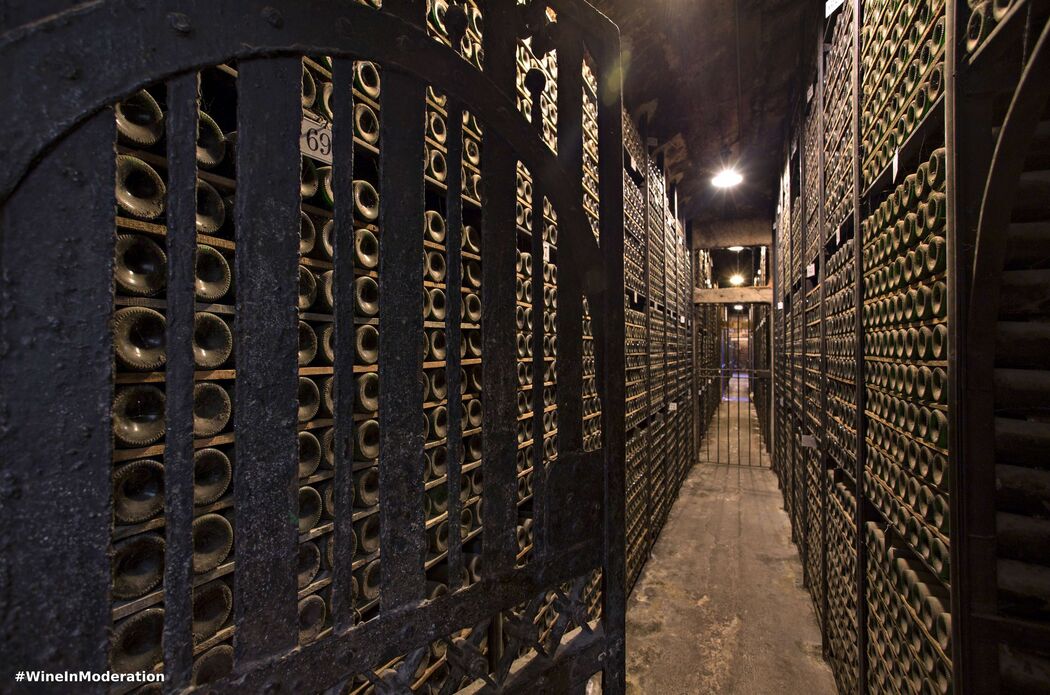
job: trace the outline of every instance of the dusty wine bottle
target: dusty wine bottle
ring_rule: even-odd
[[[226,295],[232,284],[232,273],[228,261],[219,251],[210,246],[198,245],[195,261],[195,295],[200,301],[209,302],[214,302]]]
[[[142,596],[160,584],[163,577],[165,554],[165,541],[159,534],[147,532],[134,536],[127,540],[115,545],[112,567],[112,596],[117,599],[133,599]]]
[[[116,394],[113,407],[112,424],[114,434],[119,442],[129,446],[145,446],[158,440],[164,436],[165,420],[165,395],[159,388],[144,383],[121,388]]]
[[[119,466],[113,473],[113,513],[118,521],[128,524],[140,523],[157,515],[163,510],[164,494],[164,467],[156,460],[137,460]]]
[[[134,295],[149,296],[157,293],[166,285],[167,265],[167,258],[160,246],[146,236],[135,234],[123,234],[118,236],[116,241],[114,277],[121,290]]]
[[[232,671],[233,665],[233,648],[227,644],[221,644],[210,649],[202,655],[194,660],[191,681],[192,685],[198,686],[220,680]]]
[[[116,199],[120,208],[133,216],[146,219],[154,219],[164,211],[166,190],[165,183],[155,169],[141,159],[128,155],[116,155]]]
[[[229,554],[233,544],[233,527],[223,515],[211,513],[194,519],[191,530],[193,549],[193,557],[192,561],[194,573],[201,574],[210,571],[220,566]]]
[[[195,364],[202,369],[216,369],[226,362],[233,350],[233,337],[230,329],[226,322],[213,313],[199,312],[194,315],[193,347]]]
[[[320,569],[321,561],[321,554],[317,545],[311,541],[299,543],[297,561],[297,585],[299,590],[305,589],[313,580]]]
[[[192,629],[194,642],[199,643],[211,637],[226,624],[232,610],[233,596],[230,588],[222,579],[216,580],[195,588],[192,595]]]
[[[232,411],[232,404],[228,391],[217,384],[209,382],[199,382],[194,385],[193,392],[193,432],[195,437],[210,437],[216,435],[226,427]]]
[[[320,392],[316,383],[311,379],[304,377],[299,377],[297,394],[298,406],[298,413],[297,411],[298,422],[307,422],[313,419],[317,414],[320,407]]]
[[[137,612],[125,619],[115,627],[111,643],[110,664],[115,672],[126,673],[150,670],[163,656],[162,640],[164,619],[164,609],[154,607]]]
[[[163,315],[153,309],[132,306],[119,309],[114,313],[113,321],[114,347],[117,356],[121,363],[133,369],[146,370],[154,370],[163,366],[166,360],[165,338],[166,334],[166,321]]]
[[[210,448],[204,448],[196,451],[194,457],[194,504],[199,506],[213,503],[219,499],[227,490],[232,478],[232,467],[229,459],[220,449]]]
[[[117,103],[115,107],[117,130],[119,139],[133,146],[150,147],[156,144],[164,135],[165,123],[164,114],[156,100],[145,89],[140,91]]]

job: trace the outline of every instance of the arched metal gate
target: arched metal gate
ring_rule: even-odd
[[[164,693],[199,685],[222,692],[453,692],[466,682],[489,692],[574,692],[601,670],[606,693],[624,691],[622,163],[617,31],[581,1],[472,2],[447,9],[441,0],[383,0],[381,9],[345,0],[194,1],[95,0],[9,30],[0,39],[3,91],[0,373],[1,544],[0,643],[5,684],[17,671],[152,670],[165,674]],[[223,111],[228,175],[204,172],[209,154],[208,86],[217,69],[233,81],[237,108]],[[155,126],[149,101],[132,102],[146,86],[164,97],[163,144],[152,160],[115,127],[115,103],[131,130]],[[135,198],[155,200],[158,183],[147,171],[163,171],[163,221],[146,222],[114,204],[114,175]],[[306,72],[331,78],[312,99],[329,122],[304,127],[304,57],[331,56]],[[537,57],[556,52],[555,90],[533,69],[521,81],[521,39]],[[515,316],[522,307],[536,311],[529,362],[515,358]],[[539,369],[556,388],[530,389],[522,418],[515,363]],[[600,449],[582,404],[595,372],[602,411]],[[521,217],[534,208],[542,233],[529,236],[534,263],[521,263]],[[420,231],[436,208],[447,223],[443,245]],[[430,435],[440,430],[447,472],[428,480],[437,463]],[[143,278],[166,284],[164,299],[140,298]],[[206,500],[210,470],[230,491],[217,502]],[[447,512],[431,519],[435,488],[448,485]],[[381,91],[356,61],[375,61],[383,75]],[[555,296],[546,261],[553,252],[562,260]],[[428,264],[445,282],[418,282],[421,256]],[[447,360],[435,361],[434,326],[443,331]],[[597,186],[600,208],[582,205],[584,185]],[[327,413],[324,431],[304,422],[303,411]],[[529,471],[527,521],[520,505],[523,469]],[[448,114],[442,135],[427,125],[432,113]],[[216,605],[231,615],[203,632]],[[588,116],[597,122],[596,143],[580,131]],[[226,299],[210,300],[209,267]],[[160,344],[167,345],[164,365],[147,364]],[[591,324],[597,369],[585,358]],[[94,683],[97,691],[127,692],[131,686]],[[330,212],[303,201],[308,194],[328,201]],[[425,682],[421,675],[442,669],[444,680]],[[362,494],[383,502],[362,512]],[[332,364],[304,367],[324,352]],[[364,417],[355,404],[377,397]],[[201,467],[201,450],[220,464]],[[327,537],[317,540],[323,507]]]

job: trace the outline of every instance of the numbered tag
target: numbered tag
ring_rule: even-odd
[[[806,270],[806,274],[807,278],[815,277],[817,273],[816,272],[816,264],[808,264]]]
[[[306,116],[302,121],[301,129],[300,148],[303,155],[322,162],[331,166],[333,160],[332,151],[332,129],[327,122]]]
[[[670,402],[669,405],[668,409],[670,413],[673,413],[677,411],[678,407],[678,406],[677,402]]]
[[[829,17],[842,5],[844,0],[826,0],[825,5],[825,18]]]
[[[549,242],[543,242],[543,262],[550,262],[550,246]]]
[[[895,150],[894,155],[892,161],[892,181],[896,181],[898,176],[899,162],[899,150]]]

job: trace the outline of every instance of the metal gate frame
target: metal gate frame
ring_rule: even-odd
[[[238,227],[249,230],[237,263],[264,269],[239,287],[237,337],[243,350],[235,404],[239,451],[255,466],[236,488],[238,561],[234,674],[208,688],[226,692],[317,691],[529,600],[599,567],[603,572],[603,623],[492,688],[500,692],[577,691],[592,673],[603,671],[605,693],[624,693],[624,387],[622,151],[618,32],[613,24],[581,1],[551,0],[522,9],[509,2],[485,2],[484,73],[426,35],[422,1],[384,0],[381,11],[343,0],[236,2],[97,0],[12,29],[0,38],[0,59],[7,75],[0,113],[2,231],[0,455],[5,464],[2,498],[3,588],[0,634],[5,669],[108,671],[112,356],[110,327],[114,210],[97,204],[112,194],[113,116],[110,104],[150,83],[168,82],[172,152],[169,191],[172,217],[193,224],[196,69],[232,60],[240,61],[244,112],[240,117]],[[282,232],[300,201],[291,172],[298,168],[299,117],[290,114],[300,88],[297,54],[333,55],[336,81],[348,79],[351,58],[375,60],[386,70],[381,174],[385,195],[382,208],[385,268],[419,262],[423,202],[413,170],[423,145],[423,83],[435,84],[486,124],[484,173],[488,190],[482,226],[485,315],[486,460],[485,487],[485,577],[476,585],[424,603],[422,516],[414,501],[423,442],[413,432],[421,405],[413,355],[413,319],[421,314],[418,288],[390,277],[381,285],[387,329],[381,343],[394,358],[383,372],[380,408],[385,412],[382,545],[401,550],[384,564],[380,617],[358,625],[336,615],[336,634],[301,648],[295,643],[293,548],[281,522],[295,504],[284,475],[294,463],[295,327],[286,300],[295,298],[295,247]],[[515,160],[524,162],[557,212],[567,257],[556,328],[563,355],[580,354],[582,296],[593,306],[604,441],[599,452],[583,451],[579,359],[558,360],[559,456],[546,487],[546,534],[538,533],[536,554],[525,569],[515,569],[515,383],[505,365],[514,359],[513,225]],[[192,508],[191,460],[171,459],[165,506],[170,543],[165,582],[165,690],[180,691],[188,682],[189,569],[171,557],[186,557]],[[514,105],[514,42],[527,35],[559,52],[560,76],[558,154],[554,156]],[[585,49],[594,59],[598,81],[600,243],[595,242],[582,207],[580,120],[582,116],[582,63]],[[191,293],[169,304],[169,374],[186,379],[194,367],[188,349],[193,310]],[[189,287],[194,242],[169,221],[172,286]],[[347,564],[334,572],[333,605],[345,605],[350,578]],[[190,422],[190,402],[171,399],[168,428]],[[337,432],[337,458],[345,461],[349,431]],[[565,613],[579,625],[578,596],[569,595]],[[537,8],[554,8],[557,23],[537,22]],[[335,182],[347,200],[351,178],[343,174]],[[335,116],[350,133],[350,108]],[[336,216],[337,229],[346,231],[352,221]]]
[[[767,302],[743,303],[746,313],[740,314],[729,308],[740,304],[715,304],[718,316],[720,362],[718,367],[700,367],[697,371],[700,378],[717,384],[718,401],[701,437],[698,462],[702,463],[765,467],[770,467],[771,455],[771,442],[769,436],[769,421],[772,375],[769,352],[772,308]],[[735,399],[737,405],[735,409],[727,404],[734,400],[728,396],[735,380],[739,388],[740,374],[746,375],[748,382],[747,412],[743,414],[742,401]],[[739,354],[729,355],[735,343],[739,344],[742,331],[746,331],[748,342],[748,358],[742,363]],[[730,421],[723,427],[723,419],[735,421],[737,428],[735,461],[732,455],[733,445]],[[758,427],[760,446],[757,452],[751,445],[751,432],[754,426]],[[731,319],[748,316],[747,328],[740,325],[732,326]],[[742,421],[746,421],[746,435],[741,431]],[[726,418],[721,417],[723,408],[727,409]],[[764,384],[763,388],[753,388],[754,384]],[[741,440],[742,435],[747,437],[747,443]],[[743,455],[746,450],[746,463]]]

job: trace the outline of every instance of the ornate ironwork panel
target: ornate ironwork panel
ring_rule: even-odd
[[[622,149],[618,33],[609,21],[580,1],[419,0],[227,2],[99,0],[7,28],[0,41],[5,73],[2,155],[0,438],[3,486],[0,652],[5,670],[140,673],[134,682],[93,684],[98,692],[324,692],[329,693],[578,692],[600,671],[605,692],[624,692],[623,404],[624,396]]]

